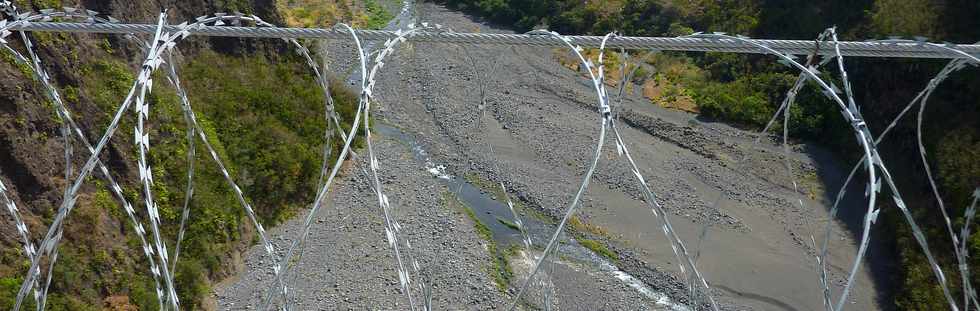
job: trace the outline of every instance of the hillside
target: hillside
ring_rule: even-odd
[[[280,40],[262,40],[219,38],[190,38],[179,45],[178,70],[207,135],[256,209],[261,222],[271,227],[311,202],[322,156],[324,120],[307,116],[323,114],[323,97],[305,62]],[[77,205],[68,219],[46,306],[50,310],[155,310],[157,306],[155,291],[146,260],[128,219],[101,175],[95,172],[81,190]],[[36,241],[42,237],[62,200],[65,164],[60,120],[28,68],[19,67],[5,50],[0,63],[0,177]],[[43,62],[89,141],[95,141],[126,94],[144,55],[133,42],[116,35],[31,34]],[[255,235],[236,198],[198,142],[191,214],[175,277],[184,309],[199,309],[208,304],[211,284],[228,276],[241,265],[240,252],[254,241]],[[164,239],[173,248],[184,200],[187,174],[185,123],[178,98],[172,89],[162,84],[150,95],[150,136],[154,138],[150,161],[156,180],[154,190],[160,210]],[[286,23],[272,0],[179,1],[94,1],[25,0],[13,2],[25,11],[66,6],[83,7],[130,22],[153,23],[162,5],[167,5],[169,23],[180,23],[208,13],[238,11],[256,15],[276,25]],[[143,220],[136,160],[132,139],[135,118],[126,118],[102,157]],[[0,228],[0,309],[10,309],[28,265],[12,219],[4,212]],[[336,84],[333,97],[343,118],[351,115],[355,97]],[[76,169],[90,156],[74,137],[72,162]],[[12,40],[13,48],[24,51],[20,40]],[[28,298],[28,309],[33,309],[33,299]]]
[[[570,181],[580,178],[594,134],[591,90],[581,82],[577,66],[551,49],[493,46],[476,51],[479,61],[464,58],[459,47],[422,42],[400,49],[382,74],[376,118],[382,125],[376,147],[385,166],[383,180],[422,258],[425,277],[436,284],[436,305],[450,309],[492,308],[507,304],[527,264],[527,255],[497,240],[498,229],[516,236],[508,217],[484,221],[463,195],[463,182],[491,200],[511,199],[494,184],[506,185],[529,223],[542,222],[535,239],[546,234],[569,201]],[[631,149],[684,237],[692,239],[713,230],[700,263],[726,309],[789,307],[820,308],[816,279],[784,277],[811,273],[812,250],[802,236],[812,233],[808,219],[826,220],[827,200],[846,166],[861,157],[839,113],[813,88],[805,88],[792,112],[790,132],[796,142],[787,162],[800,168],[808,211],[795,208],[798,193],[785,187],[789,181],[772,163],[783,158],[774,144],[755,149],[748,138],[772,116],[797,74],[764,56],[715,53],[646,53],[633,55],[643,63],[631,83],[640,96],[627,96],[621,116]],[[179,45],[178,70],[209,139],[280,248],[303,224],[302,214],[313,199],[324,150],[338,145],[324,146],[323,97],[305,62],[280,40],[192,37]],[[807,39],[836,24],[844,41],[925,34],[933,41],[971,42],[980,39],[980,2],[961,0],[833,0],[809,1],[727,0],[439,0],[420,5],[417,17],[465,31],[518,32],[544,27],[568,34],[603,34],[614,30],[627,35],[674,36],[700,31],[722,31],[766,38]],[[654,290],[669,302],[691,303],[671,257],[657,231],[627,167],[603,163],[564,244],[580,247],[588,260],[564,250],[557,272],[541,273],[554,284],[559,308],[612,309],[663,305],[636,287]],[[157,302],[145,257],[128,218],[100,174],[92,173],[67,224],[50,290],[49,310],[156,310]],[[253,308],[271,275],[253,228],[221,172],[198,143],[190,221],[175,276],[183,309]],[[317,216],[317,225],[295,287],[298,302],[355,308],[403,307],[370,186],[358,177],[341,179],[329,198],[336,208]],[[0,54],[0,178],[22,214],[34,241],[42,238],[63,199],[65,162],[62,121],[32,73],[4,50]],[[136,44],[118,35],[31,34],[44,64],[89,141],[97,140],[133,81],[144,54]],[[152,23],[163,5],[172,24],[210,13],[241,10],[278,25],[325,28],[341,20],[363,28],[381,28],[392,16],[392,0],[176,0],[153,2],[117,0],[17,0],[22,10],[79,5],[128,22]],[[942,196],[958,230],[973,191],[980,185],[980,71],[970,66],[945,81],[926,107],[923,141]],[[855,309],[943,310],[947,305],[924,258],[892,201],[882,200],[883,216],[874,229],[875,256],[859,277]],[[168,245],[174,245],[187,187],[186,126],[177,94],[162,81],[149,98],[154,190]],[[945,63],[940,61],[849,58],[845,60],[857,100],[874,133],[879,133]],[[919,223],[923,225],[950,281],[959,277],[938,208],[919,160],[914,115],[902,121],[881,149]],[[130,202],[142,202],[134,136],[135,119],[129,112],[102,157]],[[0,211],[0,309],[10,309],[28,266],[13,219]],[[352,117],[356,96],[341,83],[351,71],[350,46],[323,40],[316,49],[337,80],[330,85],[342,118]],[[851,218],[842,224],[833,259],[840,266],[854,256]],[[492,106],[480,117],[474,111],[474,84],[497,86],[486,95]],[[89,156],[75,137],[70,162],[77,169]],[[968,241],[970,254],[980,253],[980,235],[973,234]],[[427,173],[435,163],[452,180]],[[726,193],[731,198],[721,207],[709,204]],[[831,280],[840,282],[844,269],[834,266]],[[630,285],[609,270],[640,280]],[[949,282],[955,297],[963,296],[958,282]],[[484,82],[473,73],[498,72]],[[10,40],[12,48],[25,51],[20,39]],[[980,270],[980,260],[973,256],[971,270]],[[612,147],[602,158],[616,159]]]

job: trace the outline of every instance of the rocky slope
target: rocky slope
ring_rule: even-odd
[[[98,174],[94,174],[81,190],[77,206],[67,220],[58,263],[54,272],[49,309],[87,310],[108,307],[156,307],[155,296],[147,265],[130,223]],[[67,182],[64,177],[64,142],[60,134],[61,124],[41,85],[33,80],[31,72],[14,64],[12,57],[4,52],[0,66],[0,178],[7,187],[8,194],[18,207],[34,241],[41,238],[62,200],[62,192]],[[136,44],[119,36],[36,33],[31,35],[42,61],[89,141],[96,141],[130,85],[143,56]],[[210,213],[194,218],[214,222],[204,236],[204,224],[192,222],[185,245],[186,262],[178,266],[177,280],[185,285],[180,292],[187,308],[196,308],[212,279],[221,279],[235,269],[239,253],[252,239],[252,228],[242,225],[243,214],[210,162],[211,168],[200,169],[196,178],[200,188],[194,202],[202,206],[196,211]],[[186,171],[165,169],[187,164],[181,160],[186,149],[181,141],[184,125],[172,90],[160,82],[150,99],[154,115],[150,124],[155,147],[152,165],[165,170],[157,173],[157,193],[164,220],[164,233],[172,247],[179,217]],[[161,8],[168,8],[168,22],[178,23],[213,13],[237,10],[255,14],[270,22],[281,23],[273,1],[113,1],[107,0],[39,1],[14,1],[23,11],[65,6],[82,7],[129,22],[154,23]],[[230,54],[249,60],[254,67],[267,63],[293,63],[293,59],[278,56],[285,48],[281,41],[216,38],[190,38],[181,44],[178,59],[190,71],[184,78],[191,82],[214,81],[224,75],[247,71],[244,67],[225,68],[222,73],[201,71],[198,60],[205,60],[217,65],[234,65]],[[0,224],[0,307],[9,309],[26,269],[20,240],[10,216],[5,208]],[[121,128],[101,157],[138,210],[139,217],[145,220],[145,212],[140,206],[135,156],[131,138],[134,121],[124,120]],[[230,168],[236,172],[246,146],[221,146],[230,136],[218,136],[215,142],[223,155],[231,154]],[[89,155],[75,139],[72,161],[76,171]],[[223,120],[206,107],[200,113],[205,122]],[[249,84],[271,76],[237,76],[240,83]],[[279,128],[278,138],[296,137],[295,128]],[[23,45],[14,35],[8,39],[13,48],[23,52]],[[201,87],[189,87],[193,100],[202,99]],[[233,92],[215,91],[212,96],[227,96]],[[301,68],[284,65],[281,70]]]

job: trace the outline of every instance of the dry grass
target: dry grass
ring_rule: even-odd
[[[608,230],[597,225],[591,224],[583,221],[576,216],[572,216],[568,221],[568,225],[578,232],[587,232],[593,234],[597,236],[606,237],[610,237]]]
[[[368,11],[368,1],[334,0],[277,0],[276,5],[289,27],[329,27],[339,22],[349,23],[356,28],[370,28],[374,22],[372,18],[378,13]]]
[[[685,82],[698,81],[703,75],[698,68],[683,59],[655,54],[640,59],[633,59],[627,67],[626,71],[633,71],[636,66],[642,66],[640,70],[636,70],[636,75],[643,75],[643,77],[634,76],[633,82],[638,83],[643,97],[651,100],[652,103],[665,108],[674,109],[694,113],[700,113],[698,105],[690,94]],[[612,51],[605,51],[605,63],[606,85],[611,88],[618,88],[622,82],[623,70],[622,66],[623,58],[619,53]],[[553,53],[558,62],[563,66],[572,70],[579,71],[580,65],[579,59],[565,48],[555,48]],[[588,59],[595,60],[598,56],[598,49],[586,49],[581,53]],[[651,78],[646,76],[649,71],[654,71]],[[627,91],[631,90],[632,84],[627,85]],[[587,74],[580,72],[583,77]],[[643,64],[636,64],[637,60]]]
[[[649,79],[642,84],[642,95],[646,98],[652,100],[654,104],[667,108],[680,110],[693,113],[700,113],[699,107],[692,97],[685,92],[682,86],[660,79]]]

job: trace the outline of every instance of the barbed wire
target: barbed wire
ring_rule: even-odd
[[[144,204],[146,208],[151,230],[162,270],[160,272],[163,276],[164,284],[169,295],[168,300],[174,310],[179,310],[179,302],[170,272],[168,252],[166,245],[160,233],[160,225],[161,221],[158,206],[154,199],[153,192],[153,171],[149,163],[147,155],[150,148],[149,134],[145,128],[145,124],[150,112],[150,106],[145,96],[152,91],[153,81],[150,74],[163,62],[158,51],[166,49],[165,45],[167,40],[163,36],[168,36],[161,27],[166,24],[166,12],[159,14],[157,31],[148,47],[148,52],[153,58],[143,65],[138,81],[139,90],[135,99],[137,126],[134,130],[134,142],[138,151],[138,159],[139,177],[143,186]]]
[[[735,40],[735,36],[710,38],[685,36],[681,37],[632,37],[622,36],[607,41],[607,47],[646,50],[747,53],[764,54],[769,53],[757,47],[761,45],[793,55],[808,55],[812,50],[813,40],[789,40],[755,39]],[[926,38],[918,37],[913,40],[881,40],[840,42],[841,54],[845,56],[919,58],[963,58],[963,54],[980,55],[980,44],[955,44],[951,43],[929,44]],[[533,33],[519,34],[441,32],[421,31],[414,34],[411,40],[417,42],[440,42],[445,43],[543,46],[562,47],[563,41]],[[220,25],[201,27],[190,30],[190,35],[265,38],[349,39],[348,35],[342,29],[332,28],[258,28]],[[155,25],[145,24],[100,24],[40,21],[27,23],[13,23],[8,26],[11,30],[71,32],[84,33],[152,34]],[[356,30],[357,34],[363,41],[384,41],[398,37],[395,31],[377,30]],[[602,43],[603,36],[566,36],[574,44],[585,47],[598,48]],[[833,56],[833,44],[821,43],[821,55]],[[168,32],[181,31],[173,25],[163,28]],[[963,53],[955,53],[936,46],[950,47]],[[724,33],[712,33],[718,35],[727,35]]]
[[[81,130],[75,122],[57,90],[52,84],[46,71],[41,64],[40,60],[33,51],[34,47],[27,36],[22,32],[21,37],[31,57],[31,61],[15,50],[6,45],[3,38],[11,33],[5,31],[0,31],[0,44],[7,51],[13,54],[15,62],[26,65],[30,68],[35,77],[45,88],[45,93],[55,104],[57,114],[71,127],[90,153],[95,154],[94,150]],[[97,163],[102,174],[108,182],[108,187],[122,204],[134,227],[134,230],[140,238],[144,253],[147,257],[152,271],[159,271],[154,261],[152,248],[148,247],[142,225],[135,216],[135,211],[122,193],[121,188],[113,178],[106,166],[96,158]],[[105,19],[97,17],[98,13],[94,11],[65,8],[64,11],[44,10],[38,14],[28,16],[24,14],[18,15],[18,20],[50,20],[56,18],[63,18],[84,19],[91,23],[104,23],[113,22],[113,19]],[[35,298],[38,302],[38,308],[43,307],[47,291],[41,291],[40,295],[35,288]],[[53,247],[53,252],[49,254],[52,268],[56,258],[57,247]],[[4,12],[12,17],[16,12],[16,8],[9,6]],[[161,292],[158,275],[154,273],[154,280],[157,292]],[[31,276],[36,276],[40,273],[39,269],[33,269],[28,271]],[[29,259],[33,261],[39,259],[42,254],[34,254]],[[52,228],[60,231],[60,223],[53,223]],[[19,295],[17,305],[21,303],[23,296]],[[70,197],[66,192],[66,202]],[[0,24],[7,22],[3,20]],[[35,280],[33,286],[37,285]],[[49,276],[51,271],[49,266]],[[45,250],[45,254],[49,253]]]
[[[417,26],[413,23],[408,25],[407,30],[395,30],[396,37],[386,40],[373,61],[367,77],[366,87],[361,90],[365,100],[363,109],[365,140],[368,152],[368,160],[377,199],[383,213],[386,237],[395,258],[399,275],[400,287],[408,299],[411,310],[416,310],[415,299],[411,293],[411,275],[406,267],[401,254],[400,239],[398,235],[401,231],[401,226],[392,210],[388,197],[384,192],[378,173],[380,163],[375,154],[372,139],[370,124],[370,110],[372,101],[377,100],[372,91],[377,84],[376,79],[377,75],[383,67],[385,58],[395,53],[395,49],[399,44],[407,42],[409,38],[424,30],[437,31],[447,31],[440,25],[423,22]],[[421,280],[420,266],[412,251],[410,240],[406,238],[405,243],[412,270]],[[423,282],[418,282],[419,292],[428,293],[428,285]],[[431,311],[431,299],[423,299],[423,310]]]
[[[622,157],[629,166],[642,193],[645,201],[653,213],[660,221],[662,231],[671,244],[671,248],[678,262],[679,269],[687,284],[691,303],[697,307],[701,304],[697,298],[697,285],[703,288],[702,296],[707,298],[710,307],[715,311],[719,310],[718,304],[712,296],[708,283],[698,269],[687,248],[675,231],[666,211],[660,204],[655,193],[649,187],[642,173],[631,155],[625,142],[616,125],[615,119],[611,117],[612,111],[603,116],[609,118],[608,125],[612,130],[617,148],[617,154]],[[599,83],[604,89],[605,81],[604,49],[600,49],[598,59]],[[615,37],[615,33],[610,33],[607,37]],[[623,89],[621,85],[619,92],[621,98]],[[626,84],[625,78],[621,83]],[[604,93],[606,97],[608,103],[608,95]],[[690,272],[685,269],[685,263],[687,268]]]
[[[63,202],[37,249],[13,201],[7,196],[5,185],[0,181],[0,197],[13,217],[31,265],[18,293],[15,309],[19,309],[25,295],[32,290],[39,310],[44,309],[65,221],[75,204],[81,184],[97,165],[109,183],[109,187],[119,199],[139,236],[153,274],[160,308],[179,310],[174,274],[193,195],[194,165],[194,135],[201,139],[257,230],[267,255],[272,258],[272,267],[285,310],[289,308],[289,292],[284,277],[289,273],[295,248],[301,247],[312,226],[312,220],[346,156],[358,157],[350,147],[363,118],[370,175],[362,166],[361,171],[369,178],[385,220],[385,234],[395,260],[401,288],[415,311],[411,274],[422,276],[409,239],[398,238],[402,230],[379,180],[380,163],[371,144],[370,112],[376,75],[399,44],[407,42],[437,42],[462,44],[504,44],[538,46],[563,46],[571,49],[588,72],[597,96],[600,128],[594,157],[562,219],[528,277],[518,290],[509,309],[514,309],[543,262],[548,258],[567,222],[575,212],[597,166],[608,128],[614,133],[617,153],[629,163],[650,209],[660,221],[688,287],[691,303],[701,306],[695,294],[700,288],[712,309],[719,310],[706,280],[696,268],[696,259],[700,254],[700,242],[694,260],[672,227],[666,213],[649,188],[617,128],[613,110],[605,86],[604,49],[609,48],[671,50],[774,54],[781,63],[802,71],[787,97],[763,130],[764,134],[782,113],[784,157],[788,160],[788,126],[792,104],[806,80],[814,82],[828,99],[836,103],[852,129],[864,153],[837,194],[826,229],[826,237],[817,258],[826,309],[833,311],[842,310],[870,241],[869,230],[880,212],[875,203],[883,181],[891,191],[893,203],[899,208],[922,249],[952,310],[959,310],[942,270],[929,248],[925,235],[912,217],[877,150],[878,143],[915,104],[920,104],[916,130],[922,163],[950,234],[962,280],[964,310],[979,304],[969,278],[966,246],[980,193],[978,188],[965,214],[966,220],[957,239],[930,169],[922,141],[922,126],[926,102],[939,83],[968,63],[980,64],[980,45],[936,44],[923,38],[856,42],[838,41],[835,29],[826,30],[816,41],[753,39],[721,33],[701,33],[675,38],[603,36],[563,36],[555,32],[535,31],[524,34],[455,33],[436,24],[409,24],[407,30],[386,31],[356,30],[346,25],[329,29],[277,28],[253,15],[238,13],[198,17],[194,22],[168,26],[165,13],[159,14],[157,24],[118,24],[116,19],[99,17],[97,12],[70,8],[18,14],[10,2],[2,1],[0,7],[12,20],[0,20],[0,46],[13,54],[16,62],[28,65],[46,89],[46,95],[56,103],[56,114],[64,121],[61,130],[65,145],[65,179],[74,181],[64,190]],[[285,257],[280,259],[242,191],[230,175],[198,122],[177,74],[172,54],[177,42],[191,35],[281,38],[291,44],[307,62],[324,92],[326,126],[324,149],[317,194],[302,234],[294,240]],[[93,149],[73,119],[47,74],[26,31],[55,31],[89,33],[123,33],[132,39],[132,34],[151,34],[153,39],[145,44],[146,57],[137,77],[97,145]],[[188,171],[184,205],[172,261],[160,231],[160,215],[152,194],[153,171],[148,162],[149,134],[145,128],[150,108],[145,96],[152,91],[152,73],[165,62],[169,65],[168,79],[180,98],[188,126]],[[953,59],[897,116],[878,138],[874,139],[856,104],[842,59],[846,56],[940,58]],[[833,218],[847,186],[863,163],[868,175],[868,202],[859,249],[836,306],[832,306],[826,272],[828,246]],[[334,108],[327,81],[305,47],[296,38],[354,39],[361,63],[361,91],[351,130],[345,133]],[[99,156],[118,127],[124,111],[135,102],[137,124],[134,135],[145,206],[153,235],[153,247],[149,247],[142,224]],[[72,130],[91,154],[77,174],[73,174],[71,134]],[[817,68],[835,59],[845,90],[820,77]],[[331,171],[327,173],[333,124],[345,143]],[[528,250],[530,242],[502,181],[498,182]],[[9,47],[4,39],[18,30],[30,59]],[[385,40],[384,45],[369,62],[360,41]],[[422,301],[423,310],[431,310],[431,290],[423,280],[417,287],[427,296]],[[583,47],[599,47],[597,64],[583,57]],[[43,288],[39,283],[41,257],[49,257],[47,275]],[[797,197],[800,192],[788,161],[785,165]],[[481,85],[480,111],[485,118],[486,88]],[[624,62],[619,97],[629,76]],[[810,55],[806,65],[798,63],[793,55]],[[406,247],[411,273],[402,257],[401,246]],[[54,19],[83,19],[86,23],[62,22]],[[268,309],[273,294],[271,290],[262,309]],[[829,56],[817,64],[811,63],[817,55]],[[488,143],[495,168],[497,164],[492,145]],[[806,213],[802,199],[798,198],[801,211]],[[242,26],[242,21],[250,21],[256,26]],[[817,244],[811,233],[812,248]]]
[[[953,246],[954,254],[958,263],[957,267],[961,275],[964,298],[964,310],[969,310],[971,298],[976,303],[976,297],[972,287],[972,283],[969,279],[967,259],[960,247],[960,243],[966,243],[966,241],[959,241],[955,232],[950,218],[941,196],[931,169],[928,162],[926,148],[923,142],[923,122],[928,99],[935,88],[932,88],[923,96],[917,116],[916,129],[916,141],[922,165],[926,175],[930,189],[936,200],[946,228]],[[971,56],[962,60],[976,65],[980,65],[980,59]]]

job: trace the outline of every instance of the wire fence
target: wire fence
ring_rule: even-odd
[[[822,56],[834,56],[835,47],[840,49],[840,55],[848,57],[949,58],[968,58],[963,54],[980,55],[980,44],[929,43],[926,38],[901,39],[897,38],[861,42],[853,41],[842,41],[835,45],[828,42],[816,42],[812,40],[735,39],[711,36],[725,33],[695,34],[684,37],[640,37],[618,36],[605,42],[607,48],[617,49],[736,53],[769,54],[760,45],[792,55],[809,55],[815,48]],[[204,25],[191,29],[170,25],[163,28],[163,32],[174,33],[185,31],[188,35],[257,38],[326,39],[351,39],[348,30],[341,28],[261,28],[227,25]],[[473,45],[485,44],[563,47],[565,43],[561,39],[538,33],[513,34],[477,33],[451,32],[433,24],[430,30],[414,32],[406,39],[415,42],[432,42]],[[147,24],[49,22],[31,22],[10,25],[8,29],[12,31],[35,31],[114,34],[154,34],[157,25]],[[353,32],[363,41],[387,41],[401,36],[399,31],[357,29]],[[603,36],[564,36],[571,44],[591,48],[598,48],[603,42]],[[248,17],[253,20],[258,17],[234,14],[229,16],[242,20]],[[963,53],[958,53],[942,47],[952,48]]]
[[[930,264],[951,310],[980,307],[969,279],[967,241],[980,193],[978,189],[958,237],[936,187],[921,139],[923,111],[930,95],[951,73],[970,65],[980,65],[980,44],[931,43],[922,38],[856,42],[838,41],[835,29],[829,29],[816,40],[766,40],[716,33],[698,33],[683,37],[569,36],[542,30],[521,34],[459,33],[437,24],[419,23],[397,31],[358,30],[342,24],[330,29],[276,27],[256,16],[238,13],[206,15],[178,25],[167,24],[167,14],[160,15],[156,24],[123,24],[92,11],[72,8],[21,13],[8,3],[0,3],[0,9],[10,18],[0,21],[0,47],[12,54],[17,63],[26,65],[45,88],[45,95],[55,103],[56,113],[64,121],[61,132],[65,142],[66,178],[71,183],[64,191],[64,198],[43,238],[35,244],[4,184],[0,183],[0,196],[13,218],[30,266],[17,295],[15,310],[19,310],[30,292],[41,311],[44,307],[63,234],[64,222],[74,207],[80,188],[96,167],[126,212],[149,264],[161,310],[180,309],[173,269],[176,265],[193,194],[194,160],[189,160],[187,192],[174,250],[170,251],[161,233],[158,207],[153,195],[153,171],[148,162],[151,145],[143,125],[149,120],[148,94],[152,93],[154,72],[164,66],[169,84],[177,90],[187,124],[188,159],[194,159],[196,139],[200,139],[257,231],[264,250],[273,260],[269,267],[275,277],[264,296],[263,311],[275,306],[290,310],[289,272],[313,224],[313,217],[321,207],[343,161],[357,156],[350,146],[361,129],[366,140],[368,169],[360,169],[371,182],[384,221],[385,235],[397,268],[400,288],[412,309],[432,310],[432,287],[421,274],[415,252],[408,240],[399,238],[403,233],[379,178],[380,163],[372,144],[370,113],[377,100],[373,93],[385,59],[397,53],[396,47],[406,42],[469,45],[491,44],[562,47],[568,49],[588,72],[596,97],[598,136],[588,168],[554,232],[523,284],[518,285],[510,309],[515,308],[541,266],[553,254],[558,237],[578,207],[600,161],[605,138],[610,134],[624,163],[629,166],[646,204],[657,219],[671,247],[694,308],[719,309],[708,281],[698,270],[696,257],[701,251],[688,249],[672,226],[656,194],[651,190],[619,131],[615,100],[622,97],[622,89],[614,97],[606,90],[605,50],[650,50],[768,54],[801,74],[762,134],[783,114],[783,154],[788,158],[787,135],[789,112],[802,85],[808,81],[819,87],[825,97],[837,106],[852,130],[864,156],[853,168],[830,213],[834,215],[846,188],[860,169],[867,175],[867,203],[857,255],[835,304],[827,276],[827,246],[833,226],[826,226],[824,242],[816,256],[825,310],[842,311],[871,240],[870,231],[880,211],[876,202],[884,184]],[[329,147],[334,129],[345,142],[335,163],[329,165],[330,148],[325,149],[316,198],[307,216],[304,231],[293,239],[284,257],[280,258],[247,199],[202,130],[171,56],[180,41],[190,36],[219,36],[284,39],[306,60],[323,91],[327,125],[325,140]],[[108,34],[122,34],[144,47],[146,56],[126,98],[122,100],[101,138],[93,146],[73,118],[37,54],[36,47],[25,33],[41,31]],[[954,297],[944,273],[931,251],[926,236],[912,216],[876,146],[916,104],[918,108],[918,145],[926,172],[945,219],[945,228],[954,247],[963,298]],[[847,56],[950,59],[949,64],[906,106],[881,134],[875,137],[862,117],[842,60]],[[341,39],[354,41],[360,68],[360,94],[354,119],[346,131],[333,106],[328,83],[307,48],[296,39]],[[99,157],[130,107],[135,107],[136,128],[134,137],[145,216],[151,226],[148,233],[136,211]],[[73,142],[80,142],[89,154],[84,164],[76,170],[72,164]],[[7,44],[14,32],[18,33],[28,56]],[[385,41],[376,51],[367,51],[361,41]],[[818,68],[830,64],[838,76],[829,80]],[[583,55],[583,48],[598,48],[598,59],[592,60]],[[480,113],[485,113],[486,90],[482,89]],[[519,228],[522,222],[507,198]],[[621,81],[629,80],[624,62]],[[522,228],[526,248],[530,248],[530,240]],[[812,246],[816,249],[817,240],[811,235]],[[41,271],[45,258],[49,267]],[[794,176],[788,164],[787,175]]]

